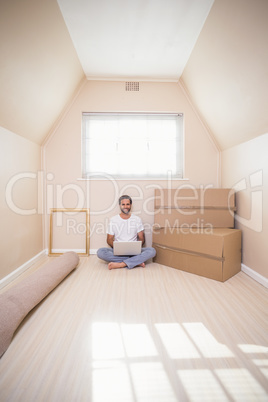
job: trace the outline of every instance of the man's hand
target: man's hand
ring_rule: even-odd
[[[114,235],[107,234],[107,244],[113,248],[114,236]]]
[[[142,232],[138,232],[137,235],[137,239],[138,241],[142,241],[142,245],[144,245],[145,241],[145,235],[144,231],[140,231]]]

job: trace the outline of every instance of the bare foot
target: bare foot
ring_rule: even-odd
[[[108,264],[108,268],[109,270],[117,268],[121,268],[126,267],[126,264],[123,262],[111,262]]]
[[[139,266],[145,268],[145,263],[140,263],[142,264],[138,265]]]

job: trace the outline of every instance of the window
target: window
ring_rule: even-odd
[[[99,174],[110,175],[116,178],[166,178],[168,174],[181,179],[183,175],[183,116],[179,114],[111,113],[83,113],[82,124],[82,174],[84,178]]]

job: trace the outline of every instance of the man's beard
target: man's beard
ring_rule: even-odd
[[[125,208],[121,208],[121,212],[127,215],[130,213],[130,209]]]

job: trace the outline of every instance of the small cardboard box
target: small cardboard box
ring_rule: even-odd
[[[174,209],[156,209],[154,216],[154,226],[161,228],[167,227],[202,228],[234,228],[234,215],[232,211],[226,210],[222,210],[204,209],[202,210],[193,208],[180,210]]]
[[[208,230],[172,228],[154,228],[153,235],[153,246],[156,250],[156,255],[154,262],[209,278],[223,282],[235,275],[241,270],[241,231],[236,229],[219,228],[215,228]]]
[[[235,192],[231,189],[219,189],[209,188],[207,189],[183,188],[177,189],[155,189],[155,199],[154,222],[157,227],[218,227],[234,228],[235,197]]]
[[[178,188],[176,189],[155,189],[155,208],[166,207],[174,208],[193,207],[204,207],[227,208],[233,209],[235,206],[235,194],[234,189],[224,188]]]

